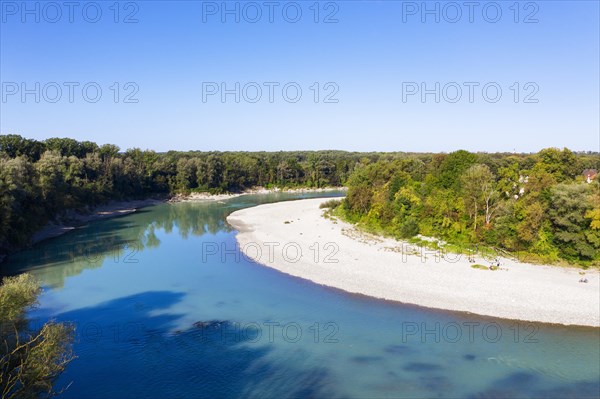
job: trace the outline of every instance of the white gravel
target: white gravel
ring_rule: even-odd
[[[472,313],[508,319],[575,325],[600,327],[600,272],[587,270],[583,277],[579,269],[526,264],[501,258],[501,269],[495,271],[474,269],[465,257],[449,254],[442,258],[437,254],[399,241],[359,233],[351,224],[322,217],[324,210],[318,206],[328,198],[321,198],[266,204],[233,212],[226,220],[239,231],[236,238],[243,252],[258,262],[288,274],[353,293],[427,307]],[[480,258],[475,262],[487,266],[488,262]],[[579,283],[581,277],[587,278],[588,283]]]

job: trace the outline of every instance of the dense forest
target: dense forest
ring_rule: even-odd
[[[362,159],[375,160],[393,158],[394,154],[366,153],[350,153],[341,151],[253,152],[175,152],[158,153],[149,150],[131,149],[121,153],[119,147],[110,144],[100,145],[87,141],[81,142],[68,138],[51,138],[41,142],[16,135],[0,135],[0,254],[26,245],[33,233],[68,209],[83,209],[114,200],[136,199],[156,195],[169,195],[194,191],[204,191],[213,193],[238,192],[257,186],[270,187],[318,187],[343,185],[356,164]]]
[[[440,238],[457,248],[473,248],[480,245],[509,251],[523,259],[534,261],[553,262],[564,261],[586,265],[600,265],[600,187],[595,173],[600,167],[600,158],[597,153],[574,153],[567,149],[548,148],[534,154],[475,154],[465,151],[434,155],[425,159],[415,157],[364,164],[357,167],[347,182],[348,195],[336,212],[348,220],[359,223],[367,229],[401,238],[410,238],[418,234]]]
[[[531,255],[542,261],[564,260],[588,264],[600,262],[600,191],[597,178],[588,183],[582,172],[600,170],[599,153],[574,153],[568,150],[546,149],[536,154],[478,153],[459,151],[448,154],[380,153],[362,153],[338,151],[252,152],[158,152],[130,148],[123,152],[115,145],[61,138],[38,141],[15,135],[1,135],[0,140],[0,254],[26,245],[34,232],[69,209],[84,210],[111,200],[137,199],[157,195],[165,196],[196,191],[213,193],[238,192],[255,187],[302,187],[349,186],[348,196],[337,213],[372,230],[403,238],[419,234],[438,237],[457,245],[484,244]]]

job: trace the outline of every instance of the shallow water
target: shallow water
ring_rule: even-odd
[[[33,324],[51,319],[74,322],[77,328],[76,358],[57,382],[59,388],[71,384],[63,398],[120,398],[247,397],[270,398],[295,397],[475,397],[479,398],[572,397],[600,397],[600,329],[516,322],[421,308],[352,295],[295,278],[257,264],[235,251],[235,232],[225,222],[226,215],[235,210],[265,202],[330,195],[319,194],[279,194],[244,196],[220,202],[161,204],[124,217],[98,222],[11,257],[2,270],[3,275],[29,270],[46,286],[38,308],[30,313]]]

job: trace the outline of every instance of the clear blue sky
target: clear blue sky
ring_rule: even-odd
[[[152,1],[120,2],[116,16],[114,1],[80,2],[71,10],[62,3],[0,1],[0,68],[2,88],[0,131],[40,139],[56,136],[158,150],[271,150],[324,149],[404,151],[450,151],[462,148],[474,151],[533,151],[552,146],[598,151],[600,138],[599,113],[599,1],[569,1],[507,2],[479,2],[471,14],[464,2],[427,2],[427,8],[439,7],[439,23],[434,14],[422,14],[423,2],[379,1],[320,2],[316,17],[314,1],[274,2],[271,22],[266,2],[226,2],[229,9],[239,8],[239,23],[234,14],[222,14],[222,2],[180,1]],[[222,103],[220,94],[208,95],[206,91],[224,83],[232,90],[240,82],[240,103],[230,93]],[[288,98],[282,95],[282,86],[293,81],[303,90],[299,102],[293,102],[295,86],[288,87]],[[420,98],[421,82],[434,91],[439,81],[440,103],[435,103],[435,93]],[[137,103],[125,103],[125,96],[136,90]],[[265,82],[275,82],[273,102],[269,102],[269,89]],[[262,87],[262,97],[255,104],[256,88],[250,81]],[[99,100],[93,104],[96,84],[103,92]],[[324,103],[325,96],[336,91],[334,103]],[[66,82],[74,82],[72,103]],[[474,82],[472,103],[466,82]],[[502,90],[502,96],[494,103],[496,86]],[[81,87],[93,81],[85,98]],[[462,89],[462,97],[455,103],[457,85]],[[319,86],[319,102],[315,102],[315,83]],[[295,4],[299,4],[302,15],[297,20]],[[499,4],[502,15],[497,20],[495,4]],[[120,85],[116,104],[114,81]],[[488,84],[487,98],[482,93],[483,85]],[[61,87],[61,97],[57,99],[56,85]],[[23,87],[33,92],[22,97]],[[97,5],[103,15],[96,18]],[[258,18],[255,4],[262,10]]]

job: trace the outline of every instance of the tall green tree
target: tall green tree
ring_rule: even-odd
[[[488,227],[492,219],[498,206],[498,193],[495,186],[495,177],[492,173],[487,165],[479,164],[475,164],[467,169],[461,177],[461,187],[466,207],[473,224],[473,231],[477,233],[478,221],[481,213],[483,213],[485,225]]]
[[[582,184],[559,184],[552,189],[551,205],[548,211],[554,230],[554,241],[568,259],[594,259],[599,248],[598,243],[587,234],[590,228],[591,221],[590,218],[586,217],[593,208],[590,185],[584,183]]]
[[[439,181],[439,185],[444,188],[456,188],[460,185],[460,180],[465,171],[477,162],[477,156],[474,154],[464,150],[458,150],[460,151],[453,152],[444,157],[443,157],[438,169],[437,173]]]

